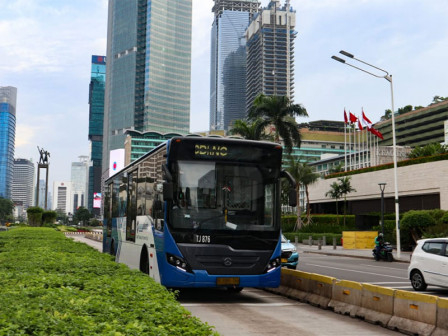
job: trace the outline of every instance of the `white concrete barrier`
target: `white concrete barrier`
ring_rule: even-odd
[[[398,330],[405,333],[416,334],[422,336],[430,336],[436,327],[437,315],[437,297],[435,296],[399,290],[396,290],[394,297],[394,313],[388,324],[388,328]]]
[[[396,290],[379,286],[368,284],[362,284],[362,289],[361,308],[356,312],[356,316],[361,318],[368,322],[381,325],[385,328],[392,317],[394,306],[394,294]]]

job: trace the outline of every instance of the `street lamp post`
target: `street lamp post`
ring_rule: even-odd
[[[379,186],[381,191],[381,231],[384,236],[384,210],[385,212],[384,205],[384,192],[386,184],[387,183],[378,183]]]
[[[385,70],[368,63],[362,60],[355,58],[354,55],[342,50],[339,53],[352,59],[385,73],[385,75],[379,75],[358,67],[347,62],[343,59],[336,56],[332,56],[331,58],[337,61],[359,70],[366,73],[378,78],[383,78],[387,80],[390,84],[391,95],[392,119],[392,128],[393,150],[394,182],[395,204],[396,229],[397,247],[397,257],[400,258],[401,254],[400,232],[399,215],[399,209],[397,168],[396,140],[395,124],[394,109],[394,104],[393,85],[392,76]]]

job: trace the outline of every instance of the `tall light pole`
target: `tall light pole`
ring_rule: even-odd
[[[386,184],[386,183],[382,182],[384,183],[378,183],[379,187],[380,187],[381,195],[381,232],[384,236],[384,213],[385,209],[384,208],[384,192]]]
[[[331,58],[337,61],[359,70],[366,73],[378,78],[383,78],[387,80],[390,84],[391,94],[391,103],[392,127],[393,149],[394,180],[395,198],[395,209],[396,225],[397,247],[397,257],[400,258],[401,254],[400,232],[399,215],[398,183],[397,182],[397,165],[396,142],[395,124],[394,109],[394,104],[393,85],[392,76],[385,70],[368,63],[362,60],[355,58],[354,55],[345,51],[341,50],[340,53],[341,54],[352,59],[378,70],[384,73],[386,75],[378,75],[366,70],[346,62],[345,60],[336,56],[332,56]]]

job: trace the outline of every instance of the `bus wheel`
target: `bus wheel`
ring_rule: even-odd
[[[141,253],[140,262],[140,271],[144,273],[149,275],[149,260],[148,255],[147,248],[145,245]]]

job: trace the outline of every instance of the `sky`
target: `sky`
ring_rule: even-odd
[[[434,96],[448,96],[448,22],[448,0],[291,0],[291,5],[296,11],[295,69],[294,102],[302,104],[308,111],[309,117],[296,120],[300,122],[319,120],[343,120],[343,109],[359,115],[362,109],[370,120],[376,123],[392,104],[390,83],[382,78],[376,78],[331,59],[332,55],[341,56],[339,50],[348,51],[360,59],[387,71],[393,77],[393,94],[395,110],[406,105],[425,106],[431,103]],[[14,86],[18,89],[15,157],[30,159],[37,164],[39,159],[38,146],[50,152],[50,189],[53,181],[70,181],[71,162],[78,161],[78,156],[89,154],[88,129],[88,95],[91,55],[106,55],[107,0],[0,0],[0,86]],[[191,132],[204,131],[209,129],[210,31],[213,20],[213,0],[193,0],[193,10],[191,96]],[[266,6],[269,0],[262,0],[261,5]],[[363,66],[352,59],[352,65]]]

